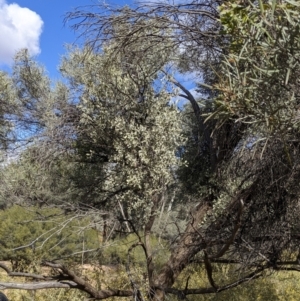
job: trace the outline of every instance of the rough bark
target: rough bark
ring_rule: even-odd
[[[204,203],[198,205],[192,215],[192,220],[187,227],[184,233],[180,239],[175,249],[172,253],[167,263],[163,267],[155,281],[155,284],[153,300],[164,300],[165,293],[164,289],[171,288],[177,278],[182,271],[187,265],[194,255],[198,253],[203,246],[202,239],[197,230],[198,226],[211,208],[208,204]]]

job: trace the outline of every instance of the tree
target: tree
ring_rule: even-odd
[[[14,141],[14,138],[12,134],[12,130],[14,126],[14,120],[12,114],[15,114],[17,110],[17,104],[14,93],[12,90],[13,83],[10,77],[6,73],[1,71],[0,74],[0,92],[1,90],[0,98],[1,102],[0,117],[0,144],[1,150],[5,150],[10,143]]]
[[[66,207],[65,202],[60,202],[57,197],[64,201],[62,195],[66,180],[72,181],[70,174],[61,168],[70,168],[67,163],[61,162],[62,158],[58,159],[56,151],[61,155],[73,142],[73,172],[82,167],[85,173],[81,173],[79,181],[85,180],[93,164],[95,192],[87,194],[89,200],[80,200],[80,196],[85,195],[86,186],[79,191],[78,204],[77,209],[87,210],[91,208],[104,210],[106,207],[110,210],[109,214],[119,216],[119,223],[125,223],[128,229],[133,229],[137,233],[145,225],[145,244],[149,253],[150,245],[150,232],[156,212],[168,187],[174,180],[174,173],[179,160],[175,154],[177,146],[182,144],[179,112],[169,101],[174,94],[170,88],[165,88],[164,80],[157,72],[157,65],[164,56],[159,57],[157,62],[154,56],[150,62],[151,56],[145,61],[140,60],[133,78],[122,66],[122,57],[115,57],[115,64],[107,60],[108,54],[92,54],[88,48],[83,50],[73,50],[63,62],[61,68],[62,72],[69,78],[74,97],[72,104],[76,103],[76,118],[71,118],[68,111],[65,115],[57,103],[52,102],[56,95],[54,90],[53,95],[48,95],[44,105],[49,116],[42,125],[34,143],[24,151],[17,162],[7,166],[3,173],[19,168],[17,183],[13,185],[13,192],[18,190],[25,203],[49,204]],[[19,74],[30,74],[34,70],[39,70],[24,53],[16,59],[29,64],[20,65]],[[25,75],[22,84],[26,86],[29,96],[42,102],[34,93]],[[67,138],[57,145],[51,140],[59,134]],[[36,176],[37,169],[44,176],[42,183],[37,181]],[[160,82],[155,90],[151,83],[156,80]],[[62,124],[60,119],[65,121],[63,130],[55,127]],[[19,177],[22,168],[27,177]],[[45,114],[36,114],[37,118],[45,118]],[[131,295],[132,291],[126,291],[125,295]],[[59,121],[53,125],[53,119]],[[69,159],[66,153],[63,159]],[[56,179],[61,174],[63,179]],[[24,186],[30,188],[28,193]],[[9,190],[4,196],[11,194]],[[108,44],[106,51],[110,52]],[[49,157],[45,159],[46,152]],[[71,135],[76,134],[76,139]],[[33,107],[39,112],[39,108]],[[71,197],[70,191],[67,196]],[[129,227],[130,222],[133,228]],[[32,177],[28,178],[29,173]]]
[[[181,298],[191,295],[221,292],[263,276],[265,271],[282,270],[299,270],[298,198],[299,167],[298,120],[297,100],[298,94],[299,24],[299,5],[293,2],[199,2],[179,4],[143,4],[135,8],[117,8],[105,7],[109,12],[86,12],[80,9],[70,14],[69,19],[81,20],[74,28],[85,28],[86,46],[81,50],[73,48],[61,64],[61,72],[70,81],[50,93],[50,106],[36,145],[47,145],[51,155],[48,162],[53,162],[55,152],[63,150],[70,158],[71,168],[66,177],[75,188],[79,196],[74,203],[75,209],[109,214],[110,228],[135,233],[136,240],[128,247],[128,284],[126,289],[113,288],[99,289],[61,263],[45,261],[45,265],[59,271],[55,276],[48,276],[51,282],[25,283],[22,288],[73,287],[86,292],[95,299],[103,299],[116,296],[142,299],[163,300],[168,293]],[[177,70],[199,72],[206,82],[198,84],[203,94],[204,109],[192,94],[173,74]],[[157,264],[159,251],[150,241],[156,227],[163,232],[170,253],[166,262]],[[190,288],[190,275],[184,273],[192,266],[206,273],[208,286]],[[145,254],[144,279],[133,273],[134,260],[133,251],[140,247]],[[216,276],[215,267],[219,264],[227,264],[236,266],[227,283]],[[178,95],[190,101],[183,118],[171,103],[171,98]],[[198,165],[206,172],[187,179],[182,177]],[[23,77],[31,99],[39,99],[33,93],[29,78]],[[196,188],[189,190],[189,184],[197,180]],[[15,284],[0,283],[5,287],[19,287]],[[22,275],[41,280],[40,275],[29,275]],[[20,76],[27,70],[21,63]],[[185,167],[180,165],[183,158],[188,161]],[[57,143],[56,137],[63,137],[63,143]],[[172,232],[168,226],[168,221],[173,222]],[[20,62],[30,61],[25,55]],[[167,219],[161,228],[163,215]],[[42,159],[49,152],[41,152]],[[184,129],[188,138],[182,137]]]

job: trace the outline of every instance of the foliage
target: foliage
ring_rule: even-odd
[[[102,256],[103,256],[102,263],[111,264],[121,264],[126,265],[128,261],[128,256],[130,256],[130,261],[133,266],[139,267],[143,267],[145,260],[145,256],[144,252],[142,248],[138,246],[129,252],[130,247],[136,243],[138,243],[138,237],[134,234],[130,234],[123,238],[117,238],[108,242],[106,247],[104,245]],[[157,237],[153,236],[151,238],[151,244],[156,254],[156,258],[155,265],[160,268],[169,255],[169,252],[167,248],[165,240],[159,240]]]
[[[77,260],[83,261],[84,251],[91,249],[97,249],[99,246],[97,231],[85,227],[88,223],[88,218],[83,216],[65,216],[61,210],[57,208],[45,208],[29,207],[25,208],[16,205],[0,213],[1,221],[0,233],[1,249],[1,260],[11,261],[15,269],[21,270],[32,264],[37,267],[38,262],[46,259],[50,260],[68,257],[72,254],[77,254]]]
[[[0,202],[2,209],[16,203],[19,204],[28,204],[40,206],[44,204],[67,204],[70,198],[76,201],[77,192],[69,175],[73,172],[73,165],[67,156],[63,157],[60,153],[55,155],[50,149],[48,155],[49,161],[40,159],[40,151],[43,146],[39,148],[36,144],[35,146],[30,146],[13,160],[13,161],[0,169],[2,189],[0,193]]]
[[[13,88],[13,82],[11,78],[4,72],[0,70],[0,101],[1,105],[0,110],[0,145],[1,149],[6,149],[10,143],[14,142],[13,130],[15,125],[13,115],[17,113],[17,107],[18,109],[15,92]]]
[[[299,93],[298,85],[299,71],[298,57],[300,52],[299,27],[299,6],[298,2],[282,1],[259,1],[255,4],[251,1],[232,1],[223,3],[220,7],[220,20],[223,26],[223,33],[228,36],[229,44],[226,55],[224,55],[218,84],[213,85],[218,94],[214,103],[214,111],[208,115],[208,120],[216,117],[217,127],[224,128],[224,124],[233,123],[241,138],[235,148],[227,164],[222,163],[227,170],[222,174],[226,177],[234,177],[235,187],[224,194],[230,197],[236,193],[242,195],[248,204],[244,214],[240,236],[241,241],[252,241],[252,246],[256,250],[269,250],[266,257],[271,262],[283,256],[281,245],[289,245],[290,257],[294,251],[297,243],[293,239],[288,242],[281,233],[285,232],[296,233],[298,216],[294,209],[298,206],[298,199],[299,159],[298,97]],[[268,241],[268,236],[275,227],[278,234],[275,242],[273,238]],[[250,195],[245,196],[244,191],[250,191]],[[238,183],[245,185],[242,190]],[[225,204],[221,201],[223,209]]]
[[[64,81],[53,85],[41,67],[24,50],[17,55],[12,78],[6,77],[8,94],[16,97],[19,107],[16,124],[29,131],[30,142],[13,162],[2,167],[0,200],[3,206],[17,203],[31,207],[33,212],[25,214],[17,206],[3,212],[3,241],[10,244],[2,250],[7,259],[14,259],[10,251],[15,248],[26,260],[44,259],[49,255],[42,245],[55,252],[50,256],[71,258],[76,253],[86,256],[82,249],[97,249],[98,239],[97,233],[101,235],[101,247],[93,254],[95,263],[119,263],[120,278],[111,284],[87,277],[75,266],[63,264],[61,260],[43,262],[52,271],[46,275],[49,282],[39,275],[21,274],[37,281],[34,287],[78,288],[96,299],[133,296],[137,301],[209,295],[210,299],[229,298],[229,288],[241,300],[242,292],[255,291],[250,297],[264,298],[268,295],[280,298],[271,281],[264,278],[271,271],[298,271],[299,235],[299,205],[300,151],[298,122],[299,34],[299,4],[291,1],[246,1],[197,1],[181,4],[144,4],[132,7],[117,8],[99,5],[100,12],[77,10],[68,17],[79,22],[74,28],[85,28],[83,35],[86,39],[84,47],[70,47],[60,66]],[[173,72],[193,72],[206,82],[197,84],[204,98],[198,101]],[[190,103],[178,111],[172,100],[180,96]],[[41,243],[30,236],[43,237],[48,233],[50,238]],[[21,244],[35,246],[34,251],[28,248],[16,249]],[[32,290],[33,284],[24,282],[21,287]],[[80,235],[85,231],[84,247]],[[28,222],[26,228],[20,227],[24,220]],[[34,220],[42,223],[42,227],[36,227]],[[253,287],[245,284],[254,279]],[[2,287],[15,287],[10,282]],[[2,267],[11,275],[9,268]],[[14,236],[7,235],[17,230]]]
[[[212,183],[211,178],[214,171],[210,159],[211,153],[208,151],[209,147],[205,136],[206,134],[204,130],[199,130],[196,118],[191,106],[188,102],[184,107],[182,114],[182,125],[186,141],[185,145],[182,148],[181,158],[184,163],[179,168],[177,172],[181,185],[180,194],[179,199],[197,198],[208,193],[208,189],[212,188]],[[202,109],[203,114],[204,113],[210,112],[211,102],[204,99],[199,99],[197,102]]]
[[[299,91],[298,87],[300,42],[299,33],[299,18],[300,10],[298,2],[260,1],[256,4],[249,1],[237,2],[231,1],[223,4],[220,8],[220,12],[224,33],[231,36],[231,41],[229,53],[223,61],[224,78],[217,86],[220,96],[216,104],[220,109],[216,111],[241,121],[261,128],[263,138],[275,136],[283,140],[293,137],[298,130],[298,103]]]
[[[96,193],[88,196],[87,202],[97,206],[97,202],[105,204],[107,200],[113,199],[115,194],[118,198],[119,202],[123,203],[129,216],[139,213],[138,218],[142,222],[144,217],[147,217],[151,209],[154,197],[162,194],[168,185],[173,182],[173,171],[179,163],[175,155],[176,147],[182,143],[179,115],[176,109],[168,103],[173,91],[168,92],[162,79],[158,79],[161,83],[160,90],[156,92],[151,85],[158,76],[156,72],[161,62],[154,61],[154,57],[145,57],[144,61],[140,60],[132,75],[125,68],[131,68],[131,63],[135,67],[134,62],[126,62],[122,55],[114,57],[114,62],[110,60],[111,45],[108,45],[102,55],[92,53],[87,49],[82,51],[74,50],[63,62],[61,69],[70,82],[78,100],[77,108],[80,112],[77,147],[79,154],[92,166],[87,169],[90,173],[94,168],[94,179],[88,178],[92,182],[86,187]]]

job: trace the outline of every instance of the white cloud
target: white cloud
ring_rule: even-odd
[[[40,53],[39,38],[42,32],[43,21],[39,15],[30,9],[21,7],[15,3],[9,4],[4,0],[0,0],[0,64],[11,64],[15,53],[22,48],[27,48],[32,56]]]

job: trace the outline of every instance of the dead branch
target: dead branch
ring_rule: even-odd
[[[8,276],[13,277],[22,277],[34,279],[41,280],[50,280],[54,278],[42,275],[30,273],[18,272],[14,272],[9,269],[5,264],[1,263],[0,264],[0,268],[2,268],[6,272]]]
[[[179,296],[196,295],[205,294],[209,294],[224,291],[232,288],[237,286],[241,284],[258,278],[262,276],[263,268],[262,268],[255,271],[253,272],[244,277],[243,277],[238,280],[231,283],[218,288],[217,290],[213,287],[208,288],[190,289],[179,290],[174,288],[166,288],[164,289],[160,287],[156,289],[162,289],[166,293],[173,294]]]
[[[216,291],[218,287],[216,285],[213,279],[212,273],[213,271],[211,263],[206,251],[204,249],[204,262],[207,275],[209,282],[214,289],[215,287]]]
[[[28,283],[22,283],[4,282],[0,282],[0,288],[3,289],[13,289],[32,290],[44,289],[57,288],[77,288],[79,289],[78,285],[74,282],[68,282],[46,281],[48,282]]]
[[[219,258],[223,256],[229,248],[230,246],[233,242],[239,229],[241,225],[241,216],[243,211],[244,205],[243,200],[240,200],[240,207],[238,213],[237,219],[235,225],[235,226],[230,237],[226,243],[220,251],[215,255],[213,255],[209,256],[210,259],[215,258]]]
[[[59,278],[63,278],[63,281],[68,280],[75,283],[78,289],[79,289],[89,294],[92,298],[100,300],[115,296],[124,297],[132,296],[134,291],[128,290],[109,289],[103,290],[98,290],[82,278],[77,275],[71,270],[62,264],[49,262],[45,261],[47,262],[42,263],[46,266],[51,267],[57,269],[61,272],[59,276],[57,276],[59,280]]]

